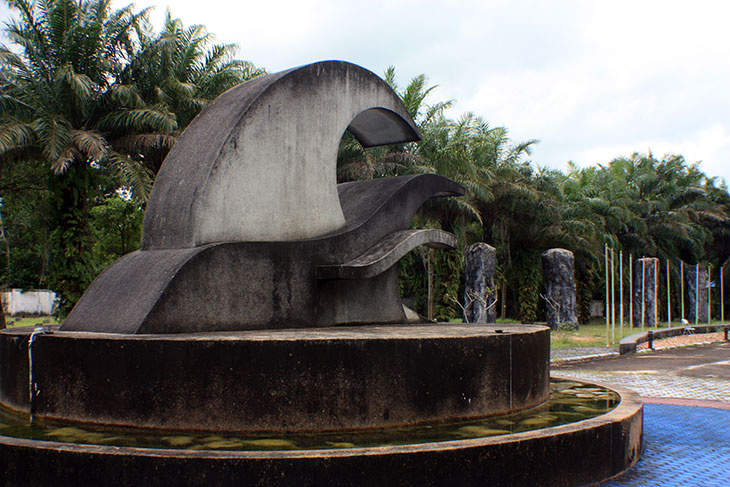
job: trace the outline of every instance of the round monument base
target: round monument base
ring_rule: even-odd
[[[20,439],[0,436],[0,485],[136,485],[145,484],[186,486],[203,485],[320,486],[430,486],[443,485],[564,486],[593,484],[617,475],[631,467],[639,459],[642,433],[642,403],[637,393],[613,388],[622,396],[619,405],[607,414],[565,425],[515,434],[465,440],[383,447],[285,451],[197,451],[82,445]]]
[[[549,394],[549,328],[525,325],[428,324],[322,328],[172,335],[131,335],[54,331],[32,335],[32,328],[17,328],[0,331],[0,404],[50,420],[160,429],[251,432],[272,431],[320,431],[391,427],[485,417],[532,407],[544,402]],[[28,392],[31,381],[35,390],[32,400]]]

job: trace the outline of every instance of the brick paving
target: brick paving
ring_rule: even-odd
[[[644,449],[640,460],[632,469],[615,479],[604,483],[603,487],[644,486],[684,486],[727,487],[730,483],[730,410],[662,404],[644,404]]]
[[[627,387],[638,392],[645,398],[644,413],[644,449],[641,458],[633,468],[617,478],[604,483],[604,487],[645,486],[702,486],[717,487],[730,485],[730,372],[730,355],[726,344],[684,348],[688,345],[723,339],[723,334],[677,336],[655,342],[655,349],[664,351],[639,353],[631,357],[625,357],[564,365],[554,361],[554,375]],[[705,363],[693,363],[687,360],[694,355],[708,355]]]
[[[556,375],[582,380],[602,382],[628,388],[637,392],[643,397],[695,399],[730,402],[730,380],[726,379],[682,377],[669,375],[665,376],[650,372],[624,372],[602,371],[598,372],[588,371],[566,371],[560,370]]]

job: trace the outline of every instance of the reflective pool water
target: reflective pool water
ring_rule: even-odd
[[[0,409],[0,435],[23,438],[71,443],[117,446],[193,450],[234,450],[239,451],[304,450],[382,446],[427,443],[503,435],[557,426],[592,418],[606,413],[616,407],[620,400],[619,395],[611,390],[594,385],[571,381],[552,379],[549,400],[537,407],[511,414],[475,420],[422,425],[400,428],[308,434],[275,434],[245,435],[233,433],[177,432],[140,429],[121,429],[72,424],[57,424],[36,420],[30,426],[27,419]]]

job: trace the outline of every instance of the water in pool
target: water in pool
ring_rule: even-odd
[[[253,451],[331,449],[427,443],[503,435],[557,426],[592,418],[605,413],[616,407],[620,399],[613,391],[597,386],[577,382],[552,379],[549,400],[537,407],[511,414],[487,418],[446,423],[435,423],[401,428],[308,434],[252,434],[157,431],[153,430],[108,428],[74,424],[60,424],[35,420],[30,426],[27,419],[0,409],[0,435],[7,436],[69,443],[168,449]]]

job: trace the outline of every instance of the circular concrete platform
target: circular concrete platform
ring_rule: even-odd
[[[542,326],[431,324],[320,328],[171,335],[132,335],[57,331],[34,334],[29,355],[31,328],[17,328],[0,331],[0,404],[41,418],[71,422],[181,430],[227,431],[320,431],[387,427],[484,417],[517,411],[543,403],[549,395],[549,329]],[[31,381],[36,392],[31,401],[28,390]]]

